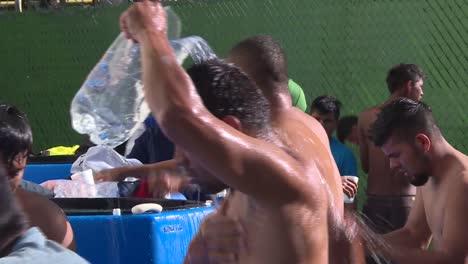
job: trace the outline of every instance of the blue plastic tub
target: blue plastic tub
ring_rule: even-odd
[[[74,231],[78,254],[79,254],[92,263],[111,263],[115,264],[124,263],[130,264],[135,263],[148,264],[152,263],[165,264],[178,264],[182,263],[191,240],[197,231],[200,221],[208,214],[213,211],[213,207],[189,201],[159,200],[115,198],[113,199],[54,199],[66,212]],[[152,201],[161,204],[167,211],[157,214],[150,214],[134,215],[128,214],[132,206],[138,204]],[[121,207],[123,215],[119,216],[110,215],[113,207],[117,206],[117,201]]]
[[[72,164],[28,164],[25,169],[24,180],[30,181],[39,184],[48,180],[64,179],[68,179],[71,174],[70,171]]]

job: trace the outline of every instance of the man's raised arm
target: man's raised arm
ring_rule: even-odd
[[[167,136],[193,161],[201,165],[213,175],[228,185],[254,197],[273,202],[284,203],[297,199],[299,195],[305,193],[310,183],[306,184],[301,175],[303,171],[298,162],[274,145],[248,136],[215,117],[205,108],[191,80],[184,70],[178,64],[166,36],[166,24],[164,8],[158,3],[143,1],[135,4],[121,16],[121,27],[128,37],[140,43],[141,49],[144,88],[146,98],[154,116]],[[282,193],[281,199],[277,196],[278,191]]]

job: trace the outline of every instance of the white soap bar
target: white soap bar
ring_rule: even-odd
[[[163,209],[164,208],[160,205],[155,203],[144,203],[134,206],[131,210],[132,214],[141,214],[145,213],[149,211],[153,211],[157,213],[160,213]]]

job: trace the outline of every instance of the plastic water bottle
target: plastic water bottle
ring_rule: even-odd
[[[125,142],[138,128],[151,111],[144,100],[143,85],[141,79],[140,47],[124,37],[122,32],[111,45],[95,67],[90,73],[72,101],[70,110],[73,128],[79,133],[89,135],[92,142],[98,145],[103,145],[113,148]],[[176,55],[178,63],[182,64],[189,55],[195,63],[217,57],[204,39],[197,36],[169,40]],[[173,11],[165,9],[168,15],[168,34],[169,38],[180,35],[180,21]]]

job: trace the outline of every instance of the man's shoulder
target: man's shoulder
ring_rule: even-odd
[[[468,168],[465,167],[460,170],[454,175],[456,177],[451,177],[452,184],[455,188],[457,185],[459,189],[467,194],[465,195],[468,196]]]
[[[282,113],[280,119],[280,123],[284,124],[284,122],[290,123],[293,122],[297,122],[308,128],[307,129],[306,133],[317,136],[325,145],[325,142],[328,137],[322,125],[313,117],[306,113],[301,111],[295,107],[291,107],[290,109]]]
[[[381,110],[381,105],[376,105],[363,111],[359,114],[358,120],[358,124],[359,130],[360,130],[365,133],[366,133],[367,129],[374,123],[377,118],[378,114]]]
[[[282,113],[278,115],[281,119],[291,120],[292,117],[294,117],[294,119],[298,119],[302,121],[314,119],[313,117],[306,113],[295,107],[289,107],[284,111],[280,112]]]
[[[31,207],[31,209],[40,210],[43,215],[46,207],[48,210],[54,209],[53,210],[58,212],[62,212],[62,211],[59,206],[47,198],[37,193],[26,190],[21,189],[17,189],[17,196],[19,199],[23,207]]]
[[[38,226],[45,233],[48,238],[58,242],[61,242],[65,236],[65,230],[68,220],[62,209],[56,204],[50,200],[36,193],[19,189],[16,195],[19,199],[24,211],[28,217],[32,226]]]
[[[42,203],[47,203],[46,201],[50,202],[48,198],[44,197],[41,195],[31,191],[25,189],[19,188],[18,188],[16,192],[16,196],[19,200],[22,205],[23,208],[28,207],[35,208],[38,206],[44,204]]]
[[[446,161],[445,166],[452,169],[445,171],[447,177],[443,177],[448,180],[451,184],[456,185],[465,186],[468,190],[468,156],[460,152],[456,151],[453,156],[453,159]],[[444,161],[439,161],[442,162]]]
[[[370,119],[374,118],[381,110],[382,104],[378,104],[380,105],[375,105],[362,111],[359,115],[359,118]]]

